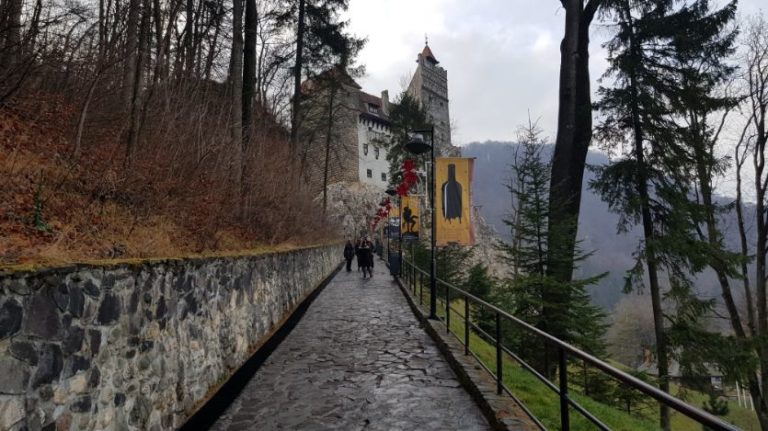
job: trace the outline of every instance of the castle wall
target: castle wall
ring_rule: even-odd
[[[359,182],[375,186],[383,190],[387,188],[389,181],[389,163],[387,160],[387,155],[386,142],[388,142],[391,136],[390,128],[378,122],[360,118],[358,121],[358,150]],[[368,170],[372,175],[368,178]],[[381,177],[383,173],[385,177]]]
[[[318,192],[322,191],[326,160],[328,164],[328,184],[358,181],[359,174],[358,141],[358,117],[357,106],[358,90],[352,87],[344,86],[334,97],[333,108],[330,108],[329,95],[328,90],[319,92],[310,99],[305,101],[305,114],[302,123],[300,138],[304,153],[303,161],[304,170],[302,174],[312,189]],[[333,121],[330,131],[330,145],[326,149],[326,139],[328,135],[328,128],[329,108],[332,113]]]

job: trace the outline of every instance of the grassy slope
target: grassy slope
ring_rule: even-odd
[[[548,429],[560,429],[559,396],[526,370],[506,354],[502,356],[504,383],[533,413]],[[631,415],[615,407],[596,401],[570,390],[572,398],[612,429],[626,431],[658,430],[658,410],[654,408],[643,411],[641,415]],[[760,430],[754,413],[729,402],[730,413],[724,419],[747,431]],[[496,368],[495,348],[472,331],[470,337],[471,350],[491,369]],[[462,300],[452,301],[451,331],[462,341],[464,336],[463,315],[464,304]],[[672,429],[698,431],[702,429],[700,425],[681,414],[672,411]],[[571,418],[571,429],[576,431],[597,429],[594,425],[572,408],[570,412]],[[687,402],[700,408],[708,397],[704,394],[686,389]],[[445,317],[445,302],[438,299],[438,316]],[[424,288],[424,304],[428,303],[428,288]]]

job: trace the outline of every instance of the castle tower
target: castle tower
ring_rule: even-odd
[[[441,155],[451,155],[456,152],[451,144],[451,137],[447,80],[447,72],[439,63],[426,42],[425,47],[417,57],[418,66],[412,78],[407,91],[411,96],[420,101],[426,110],[429,119],[435,127],[435,137],[436,147]]]

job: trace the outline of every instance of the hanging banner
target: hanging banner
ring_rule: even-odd
[[[410,196],[405,196],[401,198],[402,215],[401,222],[402,239],[407,241],[419,239],[420,211],[420,203],[418,198]]]
[[[391,239],[399,239],[399,228],[400,224],[399,219],[399,209],[396,205],[392,204],[389,209],[387,217],[384,220],[384,237],[387,237]]]
[[[468,246],[474,245],[474,236],[470,219],[471,197],[471,183],[474,158],[437,158],[436,163],[436,234],[436,241],[438,246],[453,244]]]
[[[399,229],[400,229],[400,217],[389,217],[388,234],[389,239],[399,239],[400,233]]]

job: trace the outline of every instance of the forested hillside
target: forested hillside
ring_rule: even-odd
[[[600,280],[597,285],[589,288],[594,303],[610,309],[623,297],[624,278],[626,273],[634,264],[633,254],[641,234],[640,229],[636,227],[625,233],[617,233],[619,217],[610,211],[607,204],[588,187],[589,183],[595,176],[587,170],[584,183],[578,236],[585,251],[594,253],[579,267],[579,275],[583,277],[609,272],[608,276]],[[512,171],[510,167],[518,144],[508,142],[470,143],[462,149],[463,156],[476,157],[473,186],[474,202],[488,222],[494,226],[500,238],[506,241],[510,240],[511,231],[502,221],[509,216],[512,203],[507,187]],[[717,297],[717,281],[713,273],[705,272],[697,277],[697,288],[702,296]],[[738,235],[734,212],[724,216],[727,232],[726,241],[734,251],[738,246]],[[594,166],[604,165],[608,160],[607,155],[591,150],[587,158],[587,164]],[[541,155],[551,157],[552,145],[547,145]],[[726,197],[719,197],[723,204],[733,200]]]
[[[190,0],[78,0],[63,2],[4,0],[0,4],[0,265],[33,262],[63,262],[86,259],[171,255],[229,251],[287,243],[311,243],[334,235],[316,218],[314,199],[301,179],[301,150],[294,138],[297,123],[289,106],[301,98],[291,96],[301,81],[341,61],[351,66],[361,42],[348,35],[340,15],[347,6],[346,0],[293,2],[276,0],[216,1]]]

